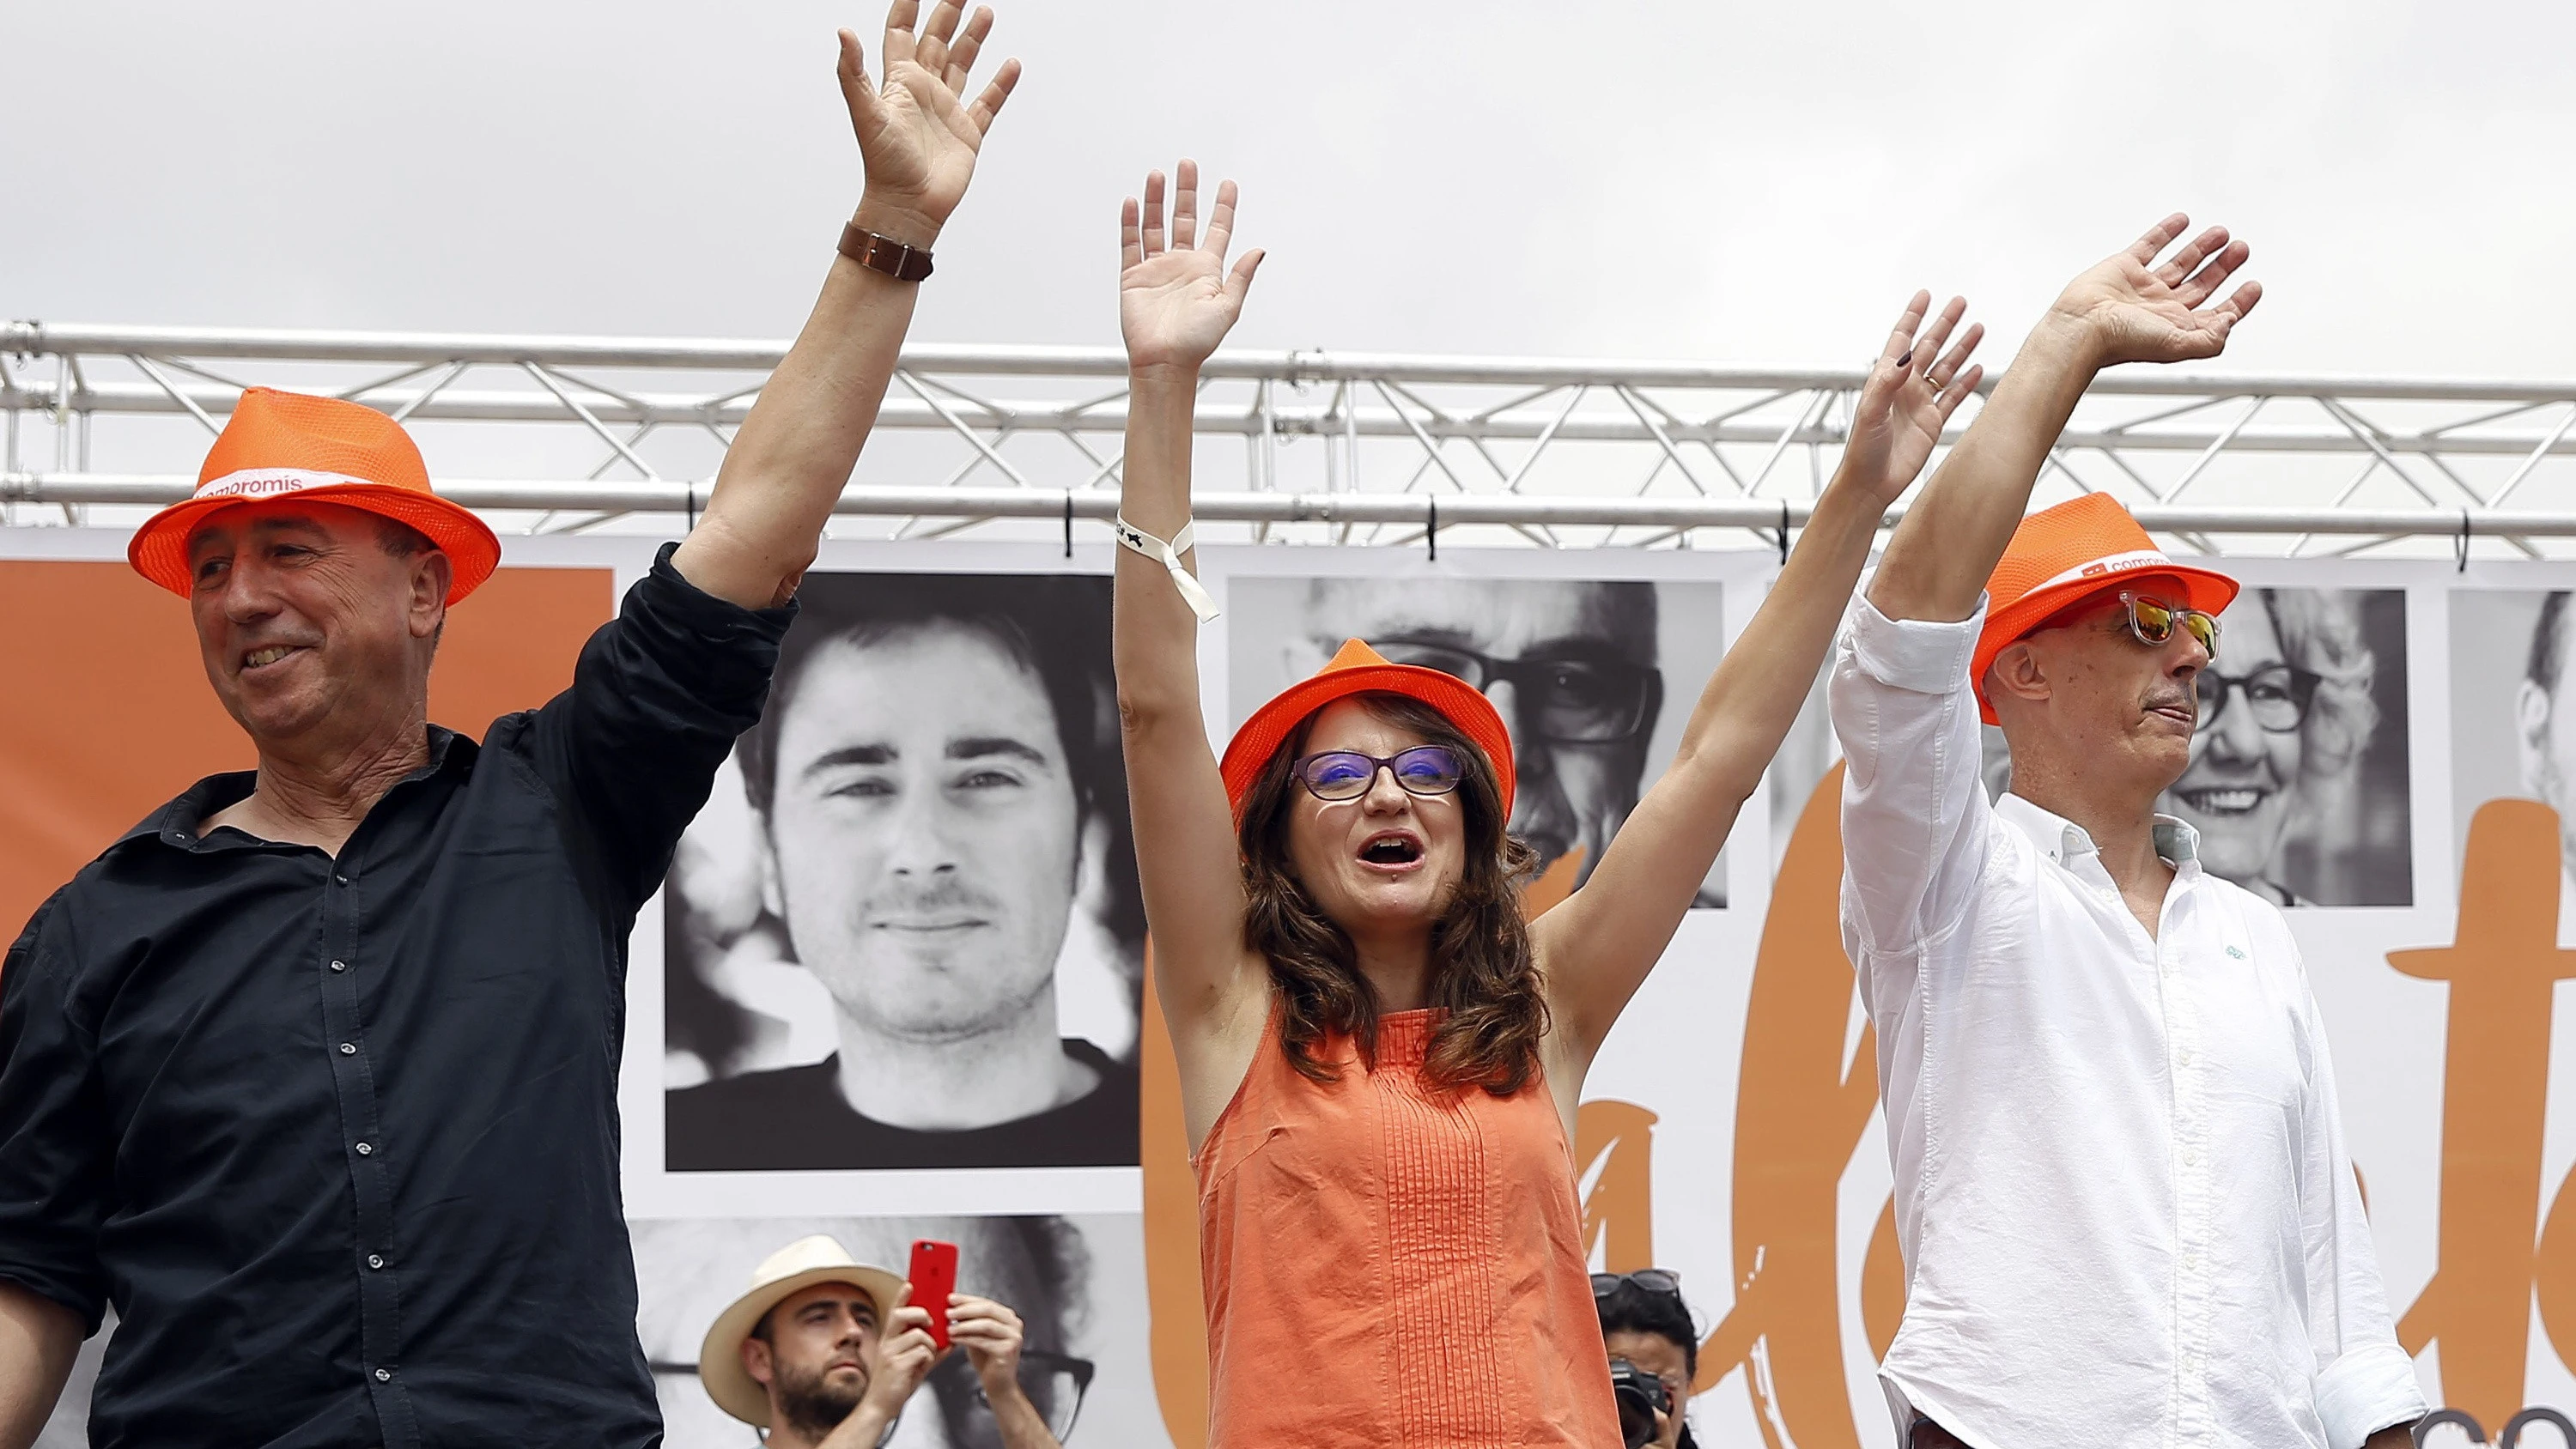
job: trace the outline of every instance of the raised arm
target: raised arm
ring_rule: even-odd
[[[1957,298],[1925,327],[1931,296],[1919,292],[1895,325],[1859,394],[1843,459],[1770,593],[1703,689],[1672,764],[1625,821],[1585,886],[1532,924],[1533,942],[1546,977],[1559,1091],[1572,1091],[1614,1021],[1654,965],[1806,697],[1886,510],[1922,469],[1951,414],[1983,377],[1968,361],[1984,332],[1972,325],[1943,353],[1966,308]]]
[[[2249,248],[2212,226],[2159,266],[2155,257],[2189,227],[2179,212],[2071,282],[2031,332],[1988,401],[1895,530],[1868,593],[1871,602],[1888,618],[1954,622],[1970,617],[1997,562],[2024,515],[2030,493],[2076,404],[2099,370],[2123,362],[2196,360],[2219,355],[2232,328],[2261,298],[2260,284],[2247,282],[2215,306],[2204,306],[2246,260]]]
[[[785,603],[816,555],[822,531],[876,419],[912,315],[919,285],[839,255],[834,258],[816,306],[786,357],[767,382],[724,459],[707,508],[672,563],[697,588],[747,608]],[[971,106],[961,101],[969,71],[992,25],[992,11],[979,7],[960,31],[961,5],[941,0],[915,36],[920,0],[894,0],[882,48],[882,85],[871,84],[855,34],[840,31],[839,80],[863,157],[866,184],[853,226],[927,253],[965,192],[984,136],[1020,74],[1020,62],[1007,59]]]
[[[1191,1084],[1238,1076],[1250,1052],[1221,1052],[1218,1037],[1239,1048],[1258,1037],[1266,975],[1243,944],[1245,901],[1230,807],[1205,730],[1196,662],[1198,616],[1170,567],[1129,546],[1120,548],[1115,567],[1114,660],[1137,858],[1160,1002],[1173,1034],[1193,1143],[1207,1129],[1230,1086],[1209,1103]],[[1121,217],[1120,314],[1131,370],[1120,517],[1161,547],[1189,523],[1193,411],[1200,367],[1238,317],[1262,254],[1249,252],[1229,271],[1225,264],[1237,195],[1232,181],[1221,184],[1203,238],[1197,236],[1197,167],[1180,162],[1167,239],[1163,175],[1149,175],[1141,204],[1129,197]]]

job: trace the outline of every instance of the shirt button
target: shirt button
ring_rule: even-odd
[[[385,1259],[379,1254],[369,1254],[366,1260],[368,1266],[372,1269],[382,1269],[385,1265]]]
[[[346,972],[347,966],[344,961],[334,959],[329,963],[330,969],[335,972]]]
[[[350,877],[345,873],[335,873],[334,879],[338,885],[346,886],[350,884]]]
[[[348,1043],[344,1042],[338,1048],[339,1052],[344,1055],[354,1055],[357,1050],[353,1043]]]
[[[373,1377],[379,1382],[389,1382],[392,1375],[389,1369],[379,1367],[373,1371]]]
[[[362,1141],[355,1144],[355,1151],[362,1156],[371,1155],[373,1149],[370,1143]]]

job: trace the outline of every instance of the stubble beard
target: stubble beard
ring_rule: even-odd
[[[863,1376],[855,1387],[844,1388],[834,1385],[822,1372],[782,1376],[777,1385],[778,1411],[788,1424],[810,1439],[819,1440],[829,1435],[863,1400],[868,1381]]]

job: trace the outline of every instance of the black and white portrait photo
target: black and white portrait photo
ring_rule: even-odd
[[[1580,851],[1579,880],[1588,873],[1672,751],[1690,710],[1724,650],[1723,585],[1717,582],[1434,576],[1286,578],[1235,575],[1228,584],[1229,719],[1238,722],[1279,690],[1319,669],[1347,638],[1361,638],[1393,662],[1431,667],[1465,678],[1491,696],[1513,737],[1518,790],[1509,829],[1550,862]],[[1704,907],[1725,904],[1725,863],[1720,859],[1695,902]]]
[[[2561,817],[2562,897],[2576,903],[2576,675],[2568,657],[2576,620],[2569,590],[2458,590],[2450,593],[2454,850],[2464,850],[2476,807],[2499,797],[2534,799],[2551,806]],[[2562,938],[2576,939],[2576,913],[2561,906]]]
[[[744,738],[676,855],[665,896],[666,1168],[677,1171],[1134,1165],[1138,1161],[1136,1048],[1143,926],[1128,830],[1109,658],[1109,580],[1096,576],[820,572],[805,579],[762,722]]]
[[[2248,586],[2221,616],[2219,656],[2197,678],[2197,724],[2186,771],[2160,800],[2157,809],[2195,827],[2203,868],[2281,906],[2403,906],[2413,903],[2405,596],[2403,590]],[[1999,728],[1983,730],[1990,793],[2009,788],[2009,761]]]
[[[631,1221],[639,1295],[638,1334],[656,1383],[668,1449],[744,1449],[760,1442],[757,1430],[720,1409],[703,1388],[697,1361],[710,1326],[747,1289],[756,1266],[776,1250],[809,1235],[827,1235],[856,1260],[904,1277],[913,1240],[934,1239],[958,1245],[957,1292],[996,1300],[1018,1314],[1025,1330],[1019,1381],[1059,1439],[1071,1447],[1168,1445],[1151,1383],[1141,1221],[1133,1215],[1000,1217],[693,1218]],[[908,1403],[886,1444],[901,1449],[999,1449],[1000,1435],[962,1352],[944,1356]]]

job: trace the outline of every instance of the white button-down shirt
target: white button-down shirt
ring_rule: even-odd
[[[2272,905],[2199,867],[2190,826],[2162,820],[2155,842],[2175,870],[2153,938],[2139,925],[2084,830],[2014,795],[1990,806],[1980,777],[1978,713],[1967,672],[1984,614],[1957,624],[1891,621],[1862,599],[1839,640],[1828,699],[1845,755],[1843,934],[1874,1027],[1908,1291],[1903,1323],[1880,1371],[1901,1435],[1918,1411],[1980,1449],[2230,1445],[2343,1449],[2426,1410],[2408,1357],[2396,1343],[2336,1104],[2326,1036],[2288,925]]]

